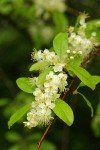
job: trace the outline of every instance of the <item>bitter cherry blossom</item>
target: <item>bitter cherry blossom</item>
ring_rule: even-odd
[[[30,111],[27,114],[27,121],[24,122],[25,126],[26,126],[29,128],[36,127],[34,126],[41,125],[46,125],[53,119],[53,115],[52,110],[55,106],[55,102],[59,99],[63,91],[64,93],[66,89],[68,84],[67,78],[68,80],[67,69],[67,63],[71,62],[76,56],[80,56],[83,60],[94,48],[93,37],[89,38],[88,39],[85,32],[86,28],[86,25],[85,20],[87,17],[87,15],[81,13],[79,23],[74,29],[74,27],[70,27],[68,30],[68,50],[67,48],[63,58],[59,57],[54,51],[49,51],[48,49],[44,49],[44,51],[41,50],[37,51],[35,50],[32,54],[32,59],[36,62],[47,62],[50,64],[47,66],[45,66],[44,70],[49,67],[51,67],[52,68],[50,72],[46,75],[45,80],[45,81],[40,84],[38,81],[39,79],[39,77],[35,77],[31,78],[30,82],[32,87],[35,83],[36,88],[33,92],[33,97],[34,95],[35,100],[32,102]]]

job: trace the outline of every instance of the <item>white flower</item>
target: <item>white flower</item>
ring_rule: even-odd
[[[32,110],[33,113],[34,109],[36,109],[36,107],[38,107],[40,103],[39,101],[33,101],[32,104],[32,108],[33,112]]]
[[[46,114],[40,114],[39,118],[38,119],[39,124],[42,125],[40,124],[44,125],[48,125],[51,119],[52,121],[53,117],[50,115],[47,116]]]
[[[55,72],[61,72],[63,69],[65,65],[66,64],[62,62],[58,62],[56,63],[55,63],[53,68]]]
[[[85,23],[79,27],[78,34],[79,35],[82,37],[85,37],[85,33],[86,25]]]
[[[40,103],[38,110],[37,114],[38,113],[41,114],[45,114],[48,115],[46,116],[51,115],[51,110],[48,105],[47,105],[44,103]]]
[[[71,51],[69,49],[65,51],[68,53],[68,55]]]
[[[55,107],[55,103],[54,103],[49,100],[46,101],[46,106],[47,106],[51,109],[53,109]]]
[[[65,81],[67,78],[68,77],[67,74],[61,73],[59,73],[58,78],[60,81],[61,82]]]
[[[65,11],[66,7],[66,5],[64,3],[65,0],[33,0],[38,9],[43,9],[43,10],[52,12],[53,11],[58,11],[62,12]]]
[[[64,91],[66,86],[68,85],[67,81],[67,77],[69,77],[65,74],[61,73],[58,75],[58,79],[60,92],[63,92]]]
[[[72,26],[71,25],[68,29],[68,32],[71,33],[74,31],[74,27]]]
[[[86,43],[86,48],[88,49],[92,49],[93,47],[93,45],[91,41],[89,40],[87,40]]]
[[[53,91],[53,92],[49,94],[51,98],[51,101],[54,101],[60,97],[60,93],[59,95],[56,91]]]
[[[76,38],[76,45],[78,49],[82,47],[83,47],[83,42],[84,42],[82,38],[80,38],[82,37],[77,35]]]
[[[57,62],[58,58],[56,54],[53,52],[49,52],[49,55],[47,57],[47,61],[51,62],[52,63]]]
[[[76,33],[72,32],[69,37],[68,40],[70,44],[73,44],[76,40]]]
[[[71,52],[74,54],[76,54],[76,51],[74,50]]]
[[[50,53],[48,49],[46,49],[43,51],[42,58],[43,60],[47,60],[47,58],[49,54]]]
[[[36,88],[36,89],[33,93],[34,97],[35,95],[35,100],[41,100],[43,96],[43,95],[42,91],[38,88]]]
[[[36,127],[38,125],[37,116],[38,115],[31,113],[33,112],[29,112],[28,114],[27,112],[27,120],[29,121],[23,122],[25,126],[27,126],[29,128]]]
[[[74,57],[72,56],[70,56],[70,59],[74,59]]]
[[[84,53],[82,51],[78,51],[79,55],[80,54]]]
[[[55,72],[51,71],[50,72],[46,77],[46,81],[49,82],[53,81],[54,77],[54,73]]]
[[[29,78],[29,81],[32,87],[33,86],[36,84],[37,78],[38,77],[32,77],[34,78]]]
[[[49,82],[45,82],[44,85],[45,89],[44,89],[46,93],[49,93],[58,91],[58,87],[55,83],[54,85],[52,81],[51,83]]]
[[[41,61],[42,59],[42,51],[40,50],[34,53],[34,60]]]
[[[85,13],[81,13],[80,16],[80,24],[83,25],[85,23],[85,19],[88,18],[88,14]]]

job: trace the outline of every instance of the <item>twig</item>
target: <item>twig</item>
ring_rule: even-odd
[[[97,50],[93,52],[87,57],[86,56],[86,60],[85,58],[84,60],[81,64],[81,66],[84,66],[89,60],[95,56],[100,53],[100,46],[96,47]]]
[[[76,77],[75,75],[68,86],[67,90],[66,91],[62,97],[61,99],[64,100],[70,88],[76,79]]]
[[[36,150],[39,150],[40,147],[42,142],[43,142],[43,141],[45,137],[48,132],[49,129],[54,121],[56,117],[56,115],[53,119],[52,121],[51,119],[51,121],[47,127],[43,135],[38,143],[38,146]]]

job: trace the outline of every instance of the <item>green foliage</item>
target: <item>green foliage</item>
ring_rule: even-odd
[[[57,150],[55,145],[52,143],[46,140],[42,143],[40,150],[47,150],[48,147],[48,150]],[[34,142],[32,142],[34,143],[30,145],[29,148],[30,149],[32,150],[33,148],[35,150],[37,147],[36,141]],[[39,140],[39,139],[38,138],[38,140]]]
[[[49,67],[41,73],[40,74],[38,77],[37,85],[38,84],[43,84],[44,83],[46,79],[46,74],[47,76],[52,69],[52,67]]]
[[[48,142],[50,141],[45,140],[45,143],[44,141],[41,147],[41,150],[47,150],[48,147],[48,150],[56,150],[56,146],[52,143]],[[37,146],[37,144],[35,148],[36,150]]]
[[[93,117],[93,108],[90,102],[82,93],[78,92],[77,93],[82,96],[85,101],[90,109],[91,109],[91,117]]]
[[[5,136],[6,136],[6,137],[10,142],[14,142],[13,143],[18,141],[21,140],[21,135],[18,133],[10,130],[10,131],[7,132]]]
[[[0,107],[2,107],[9,104],[10,100],[9,98],[0,98]]]
[[[64,14],[60,12],[53,12],[52,14],[53,20],[56,26],[56,27],[58,30],[58,31],[62,30],[60,31],[65,31],[65,29],[66,29],[68,25],[68,21]],[[61,21],[60,22],[60,20],[61,20]]]
[[[73,112],[71,108],[67,103],[60,99],[58,99],[55,103],[55,107],[53,109],[54,113],[62,120],[68,125],[71,126],[74,120],[74,117]]]
[[[37,145],[37,141],[41,138],[43,131],[39,126],[39,131],[40,135],[38,137],[36,132],[33,128],[33,133],[25,129],[15,126],[14,132],[12,128],[8,134],[7,122],[10,115],[14,113],[15,109],[19,109],[22,105],[28,102],[31,103],[33,99],[33,95],[18,91],[14,81],[18,78],[19,74],[23,76],[28,76],[26,70],[29,66],[30,62],[30,54],[33,47],[39,48],[43,48],[47,46],[51,46],[51,42],[56,33],[61,32],[66,30],[67,24],[74,24],[74,15],[76,16],[76,11],[83,11],[88,12],[91,17],[88,19],[94,19],[94,21],[90,21],[87,25],[88,28],[86,32],[89,38],[93,32],[97,34],[97,41],[100,41],[100,26],[99,19],[95,19],[100,17],[99,8],[99,1],[97,0],[75,1],[72,2],[68,1],[70,3],[70,7],[72,6],[73,10],[70,8],[68,13],[61,13],[57,12],[49,13],[49,18],[45,17],[47,12],[43,11],[43,14],[39,16],[36,16],[36,10],[32,1],[20,0],[1,0],[0,3],[0,68],[3,69],[4,74],[2,74],[0,70],[0,115],[1,113],[0,122],[1,122],[0,129],[1,138],[0,145],[0,149],[5,150],[5,149],[12,150],[23,150],[21,149],[27,150],[27,149],[31,150],[36,149]],[[71,139],[70,141],[66,131],[65,133],[69,141],[69,145],[70,149],[79,150],[83,150],[87,145],[88,150],[94,149],[99,148],[99,139],[96,138],[100,136],[100,115],[96,114],[94,119],[92,128],[94,133],[95,137],[90,133],[91,131],[89,127],[89,121],[87,113],[84,107],[84,114],[82,117],[82,112],[78,110],[82,107],[80,102],[78,108],[76,115],[75,113],[76,118],[83,118],[79,121],[74,123],[76,125],[70,131]],[[41,149],[46,150],[47,148],[51,150],[61,149],[60,146],[63,147],[64,141],[62,143],[60,138],[62,134],[63,128],[63,123],[57,121],[61,125],[56,124],[53,126],[53,130],[50,131],[52,136],[48,135],[48,141],[44,140]],[[99,73],[99,69],[100,65],[99,61],[100,61],[99,57],[93,61],[91,61],[90,68],[89,66],[90,71],[94,74]],[[97,103],[99,99],[99,84],[94,93],[95,100],[91,95],[92,91],[89,91],[89,95],[91,96],[91,101],[93,101],[94,107],[98,106]],[[95,77],[95,84],[99,82],[99,78]],[[88,95],[88,91],[83,88],[85,95]],[[77,62],[73,60],[73,65]],[[85,123],[85,129],[83,127]],[[50,141],[52,137],[52,142]],[[100,110],[100,107],[97,108]],[[34,71],[33,74],[34,77]]]
[[[25,92],[29,93],[33,93],[33,92],[35,88],[35,83],[34,81],[34,86],[32,86],[33,85],[33,81],[32,84],[31,86],[30,80],[30,78],[20,77],[22,78],[18,78],[16,81],[17,84],[19,88]]]
[[[92,80],[94,83],[94,85],[97,85],[100,81],[100,76],[93,76],[95,75],[91,76]],[[82,82],[78,85],[77,90],[81,87],[86,86],[86,85]]]
[[[35,63],[30,67],[29,71],[30,71],[43,70],[45,70],[43,69],[51,64],[48,62],[38,62],[36,63]]]
[[[80,66],[82,62],[82,60],[83,60],[81,56],[77,55],[78,56],[75,56],[73,60],[72,59],[70,63],[71,65]]]
[[[31,105],[29,104],[27,104],[21,108],[13,114],[8,122],[8,128],[9,126],[9,130],[11,126],[20,119],[25,115],[23,114],[26,114],[28,110],[29,110]]]
[[[82,62],[82,57],[81,57],[79,55],[75,56],[76,57],[72,60],[71,60],[70,64],[76,66],[80,66]],[[74,72],[73,72],[70,70],[68,70],[68,72],[70,76],[74,76],[75,75]],[[66,67],[66,69],[67,69],[67,68]]]
[[[0,3],[0,15],[7,19],[10,24],[14,25],[14,28],[21,32],[21,30],[23,35],[24,33],[27,39],[27,35],[30,39],[30,42],[34,43],[35,48],[39,48],[50,43],[55,34],[62,31],[66,29],[67,24],[68,20],[64,13],[58,12],[60,11],[59,9],[56,13],[55,11],[57,10],[52,10],[52,6],[51,8],[51,12],[46,10],[46,6],[45,8],[43,8],[39,5],[35,5],[34,0],[33,1],[29,1],[21,0],[19,1],[15,0],[7,2],[9,1],[7,0],[1,0]],[[58,20],[60,19],[63,21],[59,21],[57,24],[57,20],[55,18],[56,16]],[[49,24],[47,23],[48,21],[49,23]],[[49,6],[48,8],[50,8]],[[42,12],[41,10],[42,8]]]
[[[60,58],[64,57],[64,55],[66,51],[68,48],[68,37],[67,33],[60,33],[58,34],[57,34],[53,41],[53,46],[54,50],[56,53]]]
[[[75,72],[75,74],[82,82],[93,90],[95,89],[95,84],[92,78],[92,77],[89,72],[88,72],[84,69],[83,68],[78,66],[72,65],[69,64],[68,67],[68,69],[72,71],[74,74]]]

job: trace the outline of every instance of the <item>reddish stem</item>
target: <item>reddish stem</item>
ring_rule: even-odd
[[[43,142],[44,139],[46,135],[47,134],[50,127],[54,121],[56,117],[56,115],[53,119],[52,121],[51,119],[51,121],[47,127],[43,135],[38,143],[38,146],[36,150],[39,150],[40,147],[42,142]]]

